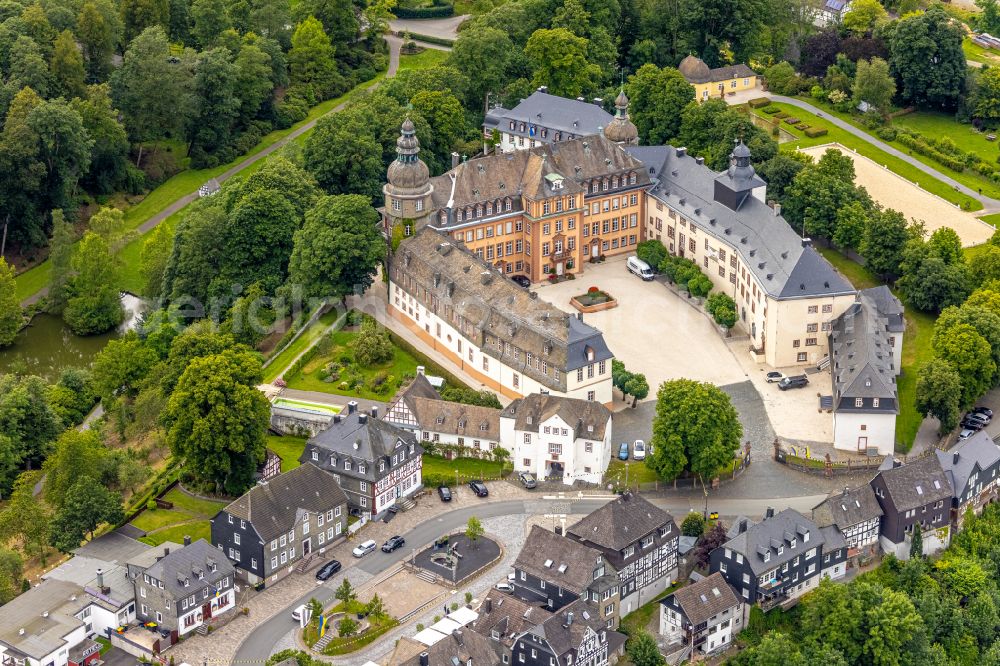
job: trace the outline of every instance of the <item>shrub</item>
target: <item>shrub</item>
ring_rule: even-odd
[[[423,19],[442,18],[449,17],[454,15],[454,6],[450,4],[441,6],[409,8],[398,6],[392,10],[396,17],[402,19]]]
[[[705,520],[702,514],[691,511],[684,519],[681,526],[682,535],[692,537],[701,537],[704,532],[705,524]]]
[[[149,511],[154,511],[157,509],[157,505],[155,499],[150,499],[146,504],[146,509]]]
[[[877,129],[875,133],[881,139],[888,142],[895,141],[897,137],[897,130],[890,126],[884,126]]]
[[[394,348],[386,330],[380,326],[373,318],[365,317],[362,321],[361,330],[355,341],[355,357],[358,363],[363,366],[370,367],[386,362],[392,359],[394,352]]]
[[[713,286],[711,280],[703,274],[700,274],[689,281],[687,286],[690,293],[696,297],[704,297],[708,295]]]
[[[810,89],[810,96],[814,99],[821,101],[825,101],[827,98],[827,92],[821,87],[823,86],[815,85]]]
[[[800,123],[801,122],[799,118],[795,117],[788,117],[784,119],[784,122],[789,125],[796,125]]]
[[[804,131],[810,127],[808,124],[804,123],[800,123],[796,125],[795,124],[796,129]]]
[[[826,128],[816,127],[811,127],[804,131],[805,135],[810,138],[814,138],[826,135],[828,134],[828,130]]]
[[[774,114],[776,118],[783,119],[788,117],[789,115],[788,113],[783,111],[779,111],[778,113]]]
[[[763,113],[770,115],[778,114],[781,110],[779,106],[770,106],[763,109]]]
[[[592,286],[588,288],[588,294],[595,294],[599,292],[599,291],[598,287],[594,286]]]
[[[749,100],[748,104],[752,108],[759,108],[767,106],[770,104],[770,98],[766,97],[760,97]]]

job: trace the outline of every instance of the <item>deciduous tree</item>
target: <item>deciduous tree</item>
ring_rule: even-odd
[[[634,666],[661,666],[667,663],[661,653],[656,641],[650,634],[645,631],[640,631],[637,636],[631,636],[628,644],[627,651],[628,657]]]
[[[89,477],[78,477],[74,484],[68,489],[61,506],[55,514],[51,524],[52,544],[66,554],[78,547],[85,536],[92,535],[93,531],[103,523],[117,523],[124,518],[121,496],[105,488],[96,479]]]
[[[93,1],[88,1],[83,4],[77,17],[76,35],[81,47],[82,54],[84,58],[87,80],[92,83],[106,80],[111,70],[112,64],[111,59],[114,53],[116,39],[115,26],[100,9],[98,3]]]
[[[485,531],[480,520],[475,516],[470,516],[467,522],[465,533],[466,538],[474,547],[478,547],[478,540],[485,535]]]
[[[129,399],[134,398],[139,389],[139,384],[158,360],[155,351],[145,345],[135,332],[131,332],[116,340],[111,340],[95,357],[93,363],[93,386],[96,393],[109,405],[119,396]]]
[[[629,78],[626,90],[629,100],[629,114],[638,131],[641,143],[648,145],[659,145],[675,139],[680,132],[681,114],[684,108],[694,100],[694,89],[675,68],[659,68],[655,65],[647,63]]]
[[[21,592],[20,582],[23,574],[23,560],[16,552],[7,548],[0,547],[0,604],[5,604],[10,601]]]
[[[470,84],[464,100],[466,108],[477,108],[485,107],[487,93],[498,95],[507,81],[507,75],[516,54],[515,48],[507,34],[503,31],[492,27],[469,27],[460,32],[447,62],[468,78]]]
[[[888,115],[893,97],[896,91],[896,83],[890,72],[889,64],[885,60],[876,57],[868,61],[859,59],[853,86],[853,99],[856,105],[863,101],[874,107],[884,116]],[[876,0],[868,0],[880,8],[881,4]]]
[[[30,557],[41,556],[44,563],[45,549],[49,542],[49,510],[34,493],[35,487],[41,478],[41,472],[23,472],[14,482],[7,506],[0,514],[0,541],[5,542],[16,540],[20,542],[23,552]]]
[[[4,259],[0,256],[0,348],[12,344],[24,322],[22,310],[16,292],[16,285],[13,271]]]
[[[867,267],[874,273],[881,276],[896,276],[902,259],[903,248],[910,235],[905,217],[897,211],[888,209],[872,215],[865,230],[861,243],[860,252],[865,258]]]
[[[961,377],[949,363],[940,359],[932,359],[922,366],[918,372],[916,387],[916,407],[919,413],[937,418],[940,424],[939,431],[942,435],[952,430],[958,423],[961,393],[962,389]]]
[[[845,28],[858,35],[864,35],[872,32],[882,24],[888,20],[888,13],[878,0],[855,0],[842,18],[842,23]]]
[[[31,375],[26,376],[0,375],[0,431],[12,440],[18,462],[22,469],[37,469],[47,455],[50,442],[55,439],[61,428],[57,417],[50,407],[47,397],[48,388],[46,383],[39,377]]]
[[[58,35],[55,41],[50,63],[52,77],[57,91],[68,99],[81,96],[85,93],[84,82],[85,75],[83,57],[77,47],[76,39],[71,31],[65,30]]]
[[[192,28],[191,33],[198,45],[203,49],[208,49],[215,45],[218,38],[224,31],[233,27],[227,12],[225,3],[221,0],[194,0],[191,5]]]
[[[331,195],[352,194],[364,195],[369,200],[380,195],[385,171],[381,157],[381,147],[359,117],[348,115],[345,119],[339,114],[321,119],[307,140],[304,153],[306,167],[323,189]]]
[[[109,455],[95,430],[78,431],[74,429],[68,429],[56,440],[53,450],[43,465],[44,479],[44,494],[46,502],[57,508],[62,506],[71,488],[82,477],[88,477],[97,483],[101,483],[105,459]]]
[[[963,31],[938,7],[933,7],[923,13],[913,13],[899,20],[888,33],[887,38],[892,57],[893,69],[902,84],[901,95],[904,100],[925,108],[954,109],[963,95],[967,66],[962,47]]]
[[[594,80],[601,75],[600,67],[587,61],[588,39],[577,36],[562,27],[554,29],[538,29],[528,40],[524,51],[533,75],[532,83],[536,86],[548,86],[551,94],[567,97],[576,97],[592,89]]]
[[[334,59],[335,49],[322,24],[317,18],[310,16],[297,26],[291,40],[291,49],[288,54],[291,83],[311,90],[317,100],[325,99],[332,94],[339,77]]]
[[[969,324],[957,324],[951,328],[951,334],[934,340],[933,347],[939,358],[947,362],[958,372],[962,382],[962,389],[960,397],[960,408],[968,408],[992,386],[992,380],[996,372],[996,366],[993,360],[989,343]]]
[[[117,288],[117,266],[107,241],[95,232],[89,230],[81,240],[74,255],[72,265],[75,275],[71,284],[71,295],[62,316],[69,327],[78,335],[89,335],[106,332],[121,324],[125,316]]]

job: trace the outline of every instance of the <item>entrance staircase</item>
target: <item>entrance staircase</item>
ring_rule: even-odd
[[[308,571],[320,563],[321,557],[316,553],[311,553],[299,561],[295,568],[295,572],[300,574]]]
[[[408,497],[401,496],[396,499],[395,503],[397,507],[404,512],[408,511],[416,506],[416,504],[413,500]]]

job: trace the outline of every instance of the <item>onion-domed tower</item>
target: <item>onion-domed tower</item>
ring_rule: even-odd
[[[604,136],[608,139],[620,145],[638,145],[638,132],[636,127],[629,118],[628,111],[629,100],[622,89],[615,101],[616,110],[615,117],[604,130]]]
[[[393,228],[398,225],[402,227],[405,235],[412,234],[418,226],[426,222],[431,211],[433,186],[430,182],[428,166],[418,157],[420,149],[413,122],[408,118],[402,123],[400,136],[397,140],[397,157],[390,165],[387,172],[387,182],[383,187],[387,225],[387,231],[392,239]]]

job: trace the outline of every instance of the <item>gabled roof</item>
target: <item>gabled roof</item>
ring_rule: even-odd
[[[515,422],[515,430],[524,431],[539,432],[540,424],[558,415],[565,423],[574,429],[577,438],[603,440],[612,412],[599,402],[539,393],[535,393],[512,402],[501,413],[501,418],[513,418]]]
[[[833,525],[841,530],[883,516],[883,511],[870,485],[865,484],[854,488],[846,488],[842,491],[837,491],[832,493],[812,510],[812,518],[820,528]]]
[[[162,582],[164,590],[176,599],[199,592],[207,586],[212,588],[225,577],[234,576],[235,570],[223,551],[202,538],[187,546],[174,550],[144,571],[144,573]]]
[[[773,569],[813,548],[824,545],[824,535],[813,521],[792,509],[787,509],[758,523],[749,525],[747,529],[726,542],[723,547],[743,554],[752,571],[759,573]],[[763,559],[766,552],[768,560]]]
[[[627,492],[588,515],[566,530],[569,535],[608,549],[619,551],[661,528],[665,528],[674,536],[678,536],[679,532],[670,514],[654,505],[641,496]]]
[[[661,603],[669,604],[671,597],[676,605],[679,606],[690,623],[696,626],[708,621],[712,617],[738,605],[740,601],[720,572],[716,572],[691,584],[680,588]]]
[[[222,510],[234,516],[243,519],[252,524],[260,537],[266,542],[288,532],[295,524],[300,510],[319,513],[347,504],[347,497],[331,475],[312,464],[307,462],[294,469],[276,476],[263,485],[257,485]]]
[[[901,332],[905,330],[904,307],[900,300],[896,297],[886,285],[880,285],[876,287],[860,290],[861,297],[872,303],[879,315],[887,319],[888,330],[892,332]]]
[[[879,315],[875,303],[859,295],[858,300],[833,321],[830,336],[831,366],[835,405],[838,410],[853,409],[852,398],[877,398],[887,400],[877,411],[898,412],[895,373],[885,318]],[[876,411],[866,400],[863,411]]]
[[[608,126],[613,117],[598,104],[590,101],[584,101],[552,95],[542,91],[536,91],[511,109],[495,107],[487,112],[485,122],[486,127],[521,136],[529,136],[538,141],[553,140],[551,133],[544,140],[538,131],[531,135],[528,127],[522,132],[517,124],[514,130],[509,129],[509,121],[524,122],[529,126],[543,127],[578,136],[600,133],[600,129]]]
[[[952,497],[951,483],[944,472],[936,455],[925,455],[902,464],[888,456],[876,477],[881,477],[897,511],[902,512]]]
[[[308,440],[299,462],[306,462],[311,460],[312,451],[319,449],[325,454],[320,456],[321,460],[328,457],[332,454],[370,463],[391,456],[400,440],[407,445],[416,443],[416,439],[412,433],[363,412],[355,411],[336,415],[329,427]]]
[[[499,441],[499,422],[501,410],[494,408],[420,397],[408,398],[408,405],[413,413],[421,429],[430,432],[446,433],[466,437]]]
[[[980,430],[971,437],[963,441],[958,442],[952,449],[945,451],[935,449],[936,455],[941,466],[951,483],[953,498],[960,498],[966,491],[970,478],[977,470],[981,472],[996,467],[1000,461],[1000,449],[985,430]],[[987,482],[991,479],[983,479]]]
[[[599,564],[604,564],[606,573],[612,568],[599,551],[574,540],[534,525],[524,543],[515,562],[514,567],[577,594],[589,587],[594,580],[594,573]]]
[[[389,662],[394,666],[419,666],[421,662],[420,652],[426,652],[429,666],[464,666],[470,663],[474,666],[498,664],[500,660],[491,640],[473,631],[457,630],[449,636],[428,647],[422,648],[409,638],[401,640],[394,650]]]
[[[606,627],[594,609],[581,599],[579,599],[561,609],[558,613],[553,614],[544,622],[532,629],[531,633],[545,639],[557,657],[564,655],[568,652],[579,648],[590,631],[598,635],[605,631],[609,655],[613,654],[624,642],[625,636]]]
[[[488,638],[492,638],[492,632],[496,631],[500,636],[499,640],[508,648],[512,646],[516,637],[535,626],[544,622],[553,615],[547,609],[530,604],[512,595],[491,589],[478,609],[479,617],[469,625],[470,629]]]

